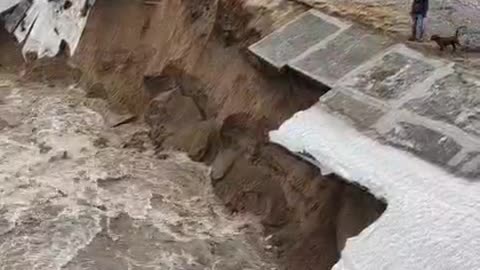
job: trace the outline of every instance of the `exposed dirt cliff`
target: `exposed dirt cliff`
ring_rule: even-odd
[[[14,38],[5,31],[3,26],[1,22],[0,23],[0,69],[7,71],[18,71],[22,66],[23,59],[17,45],[16,44]]]
[[[267,251],[276,254],[286,269],[330,269],[338,259],[347,238],[354,236],[379,217],[386,206],[362,189],[348,184],[333,176],[324,178],[318,169],[293,156],[277,146],[269,144],[266,136],[268,131],[276,127],[294,113],[310,106],[329,89],[323,89],[291,74],[276,74],[247,54],[246,47],[274,29],[305,10],[304,6],[287,1],[259,0],[206,0],[118,1],[97,0],[76,55],[66,66],[63,57],[55,60],[29,63],[25,73],[32,78],[51,80],[58,71],[71,80],[79,79],[92,95],[108,99],[115,108],[126,108],[151,126],[150,136],[158,148],[159,158],[165,148],[186,151],[193,160],[204,162],[212,166],[212,184],[217,194],[233,213],[248,212],[260,217],[271,245]]]

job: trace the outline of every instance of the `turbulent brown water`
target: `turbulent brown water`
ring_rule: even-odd
[[[190,161],[185,155],[178,153],[155,154],[147,139],[145,128],[139,124],[129,124],[110,129],[103,116],[105,104],[102,100],[86,98],[82,90],[75,87],[60,87],[18,82],[0,74],[0,270],[100,269],[104,270],[139,269],[274,269],[275,265],[270,264],[252,244],[252,239],[259,239],[258,228],[252,218],[245,216],[230,217],[213,195],[208,177],[209,169],[201,164]]]

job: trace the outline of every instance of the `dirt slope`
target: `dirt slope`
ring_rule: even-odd
[[[304,11],[304,7],[291,4],[286,1],[245,1],[187,0],[181,1],[161,1],[154,5],[144,5],[140,3],[100,1],[94,10],[75,61],[84,72],[84,81],[102,86],[110,100],[130,108],[134,113],[145,114],[145,119],[152,128],[151,136],[160,150],[173,149],[187,151],[192,158],[212,165],[213,184],[217,194],[233,212],[249,211],[261,217],[272,246],[269,252],[274,252],[288,269],[329,269],[337,260],[347,237],[355,235],[379,216],[385,206],[360,189],[345,184],[338,179],[323,179],[317,169],[291,156],[282,149],[267,143],[266,133],[297,111],[309,107],[324,92],[293,76],[276,74],[262,68],[262,64],[253,62],[246,52],[247,46],[273,30],[276,25],[282,23]]]

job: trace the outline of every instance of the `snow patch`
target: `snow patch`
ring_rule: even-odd
[[[385,199],[388,203],[388,208],[378,220],[356,237],[350,239],[342,253],[341,259],[333,269],[339,270],[388,269],[440,269],[480,269],[479,251],[480,247],[480,183],[465,180],[449,174],[443,170],[408,153],[379,143],[357,131],[346,123],[326,112],[319,103],[307,110],[297,113],[277,130],[270,133],[270,139],[293,152],[307,152],[324,166],[347,179],[366,187],[376,196]]]
[[[19,25],[13,32],[18,42],[24,44],[22,52],[24,56],[28,53],[32,52],[37,54],[38,58],[49,57],[54,57],[60,52],[60,48],[63,40],[67,44],[71,55],[73,55],[77,47],[86,24],[90,8],[94,4],[94,0],[78,0],[74,1],[62,0],[57,1],[41,0],[34,0],[32,4]],[[13,1],[9,0],[10,4],[5,6],[10,8],[22,1]],[[0,8],[5,5],[0,3]]]

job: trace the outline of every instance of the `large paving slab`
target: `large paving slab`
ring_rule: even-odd
[[[390,39],[374,34],[358,26],[342,22],[316,11],[309,11],[249,48],[251,51],[277,68],[288,67],[333,89],[321,98],[321,102],[326,111],[339,116],[360,131],[370,134],[374,139],[408,152],[458,175],[474,179],[480,175],[480,167],[477,156],[480,151],[480,117],[479,113],[480,97],[479,91],[480,79],[473,75],[454,67],[454,64],[447,61],[429,58],[403,45],[393,45]]]
[[[290,61],[303,53],[311,47],[323,41],[349,27],[350,25],[316,11],[311,10],[303,14],[297,18],[258,42],[250,46],[249,50],[278,69],[283,68]]]
[[[344,78],[338,85],[359,91],[364,94],[383,101],[398,99],[405,95],[415,84],[425,81],[428,77],[432,75],[435,70],[435,66],[426,59],[410,50],[403,50],[397,46],[398,49],[391,50],[386,53],[374,58],[351,75]],[[439,63],[438,67],[444,64]]]
[[[384,143],[409,152],[425,160],[438,165],[460,176],[464,176],[474,179],[480,176],[480,166],[475,165],[475,154],[480,152],[480,78],[457,68],[450,63],[445,61],[427,58],[421,54],[402,45],[397,45],[374,57],[339,81],[333,89],[321,99],[324,108],[331,113],[337,115],[361,131]]]
[[[289,67],[328,86],[332,86],[342,77],[372,57],[385,49],[392,44],[391,40],[383,36],[373,34],[358,27],[353,26],[341,32],[333,38],[317,44],[289,63]]]
[[[338,87],[333,91],[329,92],[323,99],[323,104],[334,114],[343,115],[345,120],[349,120],[349,123],[361,130],[366,130],[373,126],[382,117],[388,112],[388,108],[379,102],[365,102],[362,97],[356,96],[345,90]]]
[[[392,45],[392,40],[384,36],[374,34],[361,27],[344,22],[314,10],[310,10],[278,30],[269,35],[249,48],[252,53],[278,69],[288,67],[322,84],[331,87],[341,78],[375,55]]]
[[[465,72],[457,71],[435,82],[427,91],[427,95],[422,97],[416,98],[409,101],[404,105],[404,108],[423,116],[436,120],[445,122],[452,125],[456,125],[466,132],[475,135],[480,136],[480,87],[479,78]]]
[[[410,123],[406,120],[397,123],[383,136],[387,139],[387,143],[407,150],[431,162],[444,166],[457,154],[461,151],[462,147],[455,139],[435,130],[429,128],[422,125]]]

